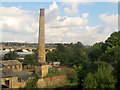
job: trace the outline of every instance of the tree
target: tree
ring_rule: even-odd
[[[78,80],[78,75],[77,71],[73,69],[67,76],[67,77],[70,82],[70,83],[74,83],[77,84],[79,79]]]
[[[120,46],[120,31],[116,32],[115,32],[110,35],[110,36],[105,42],[102,47],[102,48],[105,52],[109,52],[111,49],[117,47],[115,46]]]
[[[34,50],[32,55],[31,55],[33,58],[35,62],[36,63],[37,63],[38,57],[38,48],[35,50]]]
[[[102,46],[103,47],[101,47],[104,52],[101,54],[100,59],[103,61],[105,61],[112,64],[114,67],[116,63],[117,64],[120,60],[120,30],[119,32],[115,32],[111,34],[109,38],[108,38]]]
[[[74,44],[74,48],[76,49],[81,48],[81,49],[85,46],[80,42],[76,42],[78,43]]]
[[[27,81],[26,84],[25,88],[33,88],[33,89],[37,88],[37,86],[38,76],[36,75],[35,74],[34,78]]]
[[[48,50],[46,57],[48,62],[51,62],[49,61],[54,62],[59,61],[57,58],[56,51],[51,51],[53,52],[49,51]]]
[[[4,60],[14,60],[19,56],[15,51],[12,51],[8,52],[8,53],[4,55]]]
[[[23,64],[26,65],[30,64],[31,65],[35,64],[35,61],[32,55],[25,55],[24,59]]]
[[[71,44],[66,46],[66,45],[59,44],[56,49],[55,51],[49,52],[47,54],[47,60],[50,61],[60,61],[62,64],[67,65],[71,67],[74,65],[80,66],[78,65],[83,64],[81,65],[85,64],[83,65],[88,65],[89,61],[87,54],[82,50],[83,46],[79,41],[77,44]]]
[[[88,73],[88,74],[84,81],[84,88],[115,88],[116,79],[115,78],[112,74],[113,68],[111,65],[105,62],[98,60],[100,61],[95,62],[96,65],[97,63],[98,69],[95,73],[90,73],[92,72]]]
[[[117,79],[116,88],[119,90],[120,88],[119,83],[120,85],[120,60],[116,65],[114,75]]]
[[[103,61],[105,61],[112,64],[114,67],[116,63],[117,64],[120,60],[120,46],[116,46],[116,47],[111,49],[111,50],[108,51],[110,52],[106,52],[101,55],[100,59]]]
[[[90,50],[88,51],[88,55],[91,61],[93,62],[97,60],[101,55],[103,52],[103,50],[101,48],[103,43],[101,42],[99,43],[94,44],[91,48],[90,46]]]

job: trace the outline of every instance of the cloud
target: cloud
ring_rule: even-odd
[[[67,42],[67,43],[80,41],[81,42],[84,44],[88,44],[91,45],[97,42],[100,42],[105,40],[111,33],[112,32],[113,32],[111,28],[105,27],[101,26],[103,25],[99,25],[97,26],[83,26],[82,28],[78,27],[74,27],[70,28],[72,27],[57,28],[47,28],[46,31],[46,35],[47,33],[46,38],[47,38],[46,41],[49,42],[50,42],[50,38],[51,40],[51,42]],[[108,30],[110,31],[105,31]]]
[[[85,13],[81,16],[84,18],[87,18],[89,14],[90,13]]]
[[[86,25],[88,22],[87,16],[86,18],[82,17],[74,17],[62,16],[64,17],[58,16],[57,19],[52,22],[48,23],[49,26],[54,28],[67,27],[71,27],[80,26],[78,27]]]
[[[78,0],[76,0],[73,2],[63,2],[62,5],[64,6],[68,6],[64,8],[64,10],[65,14],[70,16],[77,15],[79,11],[78,6],[78,5],[82,4],[87,5],[91,5],[91,3],[89,2],[74,2]]]
[[[74,15],[78,13],[78,7],[79,3],[77,2],[70,2],[68,3],[64,3],[64,5],[69,6],[71,6],[71,10],[70,8],[64,8],[64,11],[66,15]]]
[[[34,42],[32,41],[36,42],[38,39],[39,23],[39,14],[37,13],[26,10],[22,10],[21,7],[22,6],[17,6],[19,7],[0,7],[0,30],[2,30],[2,35],[3,41],[23,41]],[[48,23],[56,19],[60,12],[59,9],[58,4],[57,6],[56,2],[53,2],[48,9],[47,8],[45,13],[46,15],[46,23]]]
[[[82,15],[87,17],[75,17],[61,16],[56,16],[58,17],[54,20],[46,24],[46,41],[49,42],[72,42],[70,41],[71,39],[71,38],[68,33],[73,33],[73,34],[77,31],[84,28],[84,26],[88,24],[88,22],[89,22],[87,18],[88,14],[89,13],[85,13]]]
[[[117,28],[116,27],[112,28],[114,27],[111,28],[111,26],[115,25],[117,15],[113,15],[101,14],[99,17],[101,20],[105,22],[105,25],[88,26],[89,20],[88,21],[89,13],[83,13],[80,18],[80,16],[60,16],[60,8],[57,4],[56,2],[53,2],[48,9],[46,9],[45,13],[46,21],[45,25],[46,43],[57,42],[67,42],[67,43],[80,41],[81,42],[84,44],[93,44],[96,42],[104,41],[113,31],[114,33],[114,29],[117,30]],[[21,8],[17,7],[0,7],[0,10],[2,10],[2,13],[0,13],[0,30],[2,30],[2,35],[3,41],[13,41],[30,42],[37,42],[38,38],[39,24],[39,15],[40,14],[29,11],[23,10]],[[77,3],[70,3],[73,9],[77,8]],[[75,11],[77,15],[78,12],[79,11]],[[67,7],[71,10],[73,10],[69,8],[71,7]]]
[[[117,30],[117,28],[115,27],[111,27],[113,26],[109,24],[109,25],[104,24],[104,25],[89,26],[87,25],[89,21],[87,17],[89,16],[89,13],[84,13],[83,12],[82,17],[74,17],[62,16],[58,16],[57,19],[47,24],[46,25],[46,39],[47,37],[46,41],[49,42],[49,41],[54,42],[67,42],[67,43],[80,41],[84,44],[89,44],[91,45],[97,42],[101,42],[106,40],[111,33]],[[111,14],[111,16],[109,15],[110,19],[112,16]],[[115,19],[111,19],[114,21],[115,21]]]
[[[108,16],[107,13],[103,13],[105,14],[102,14],[98,17],[108,25],[118,25],[118,15],[117,14],[115,15],[113,14]]]
[[[0,7],[0,9],[2,12],[0,14],[0,29],[2,32],[2,41],[26,41],[31,42],[38,41],[34,39],[33,36],[34,34],[38,32],[38,26],[39,28],[38,24],[39,26],[38,21],[38,17],[35,16],[37,15],[35,15],[30,11],[28,11],[20,9],[20,7]]]
[[[33,26],[38,26],[37,24],[39,23],[37,22],[35,17],[33,16],[35,15],[30,15],[29,13],[31,12],[29,11],[22,10],[16,7],[0,7],[0,10],[2,10],[2,13],[0,15],[0,23],[1,25],[0,30],[4,31],[2,32],[20,33],[24,34],[29,33],[27,34],[32,34],[36,31],[36,27]]]
[[[55,20],[60,13],[60,11],[58,6],[55,1],[54,3],[53,1],[53,5],[52,3],[49,8],[45,10],[46,16],[45,15],[46,19],[46,23],[51,22],[49,21]]]

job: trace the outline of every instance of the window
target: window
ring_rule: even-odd
[[[15,69],[17,69],[17,66],[15,64]]]
[[[21,80],[22,79],[18,78],[18,82],[21,82]]]
[[[9,85],[9,80],[5,80],[5,83],[8,87]]]
[[[21,65],[19,65],[19,68],[21,68]]]
[[[9,67],[12,69],[12,66]]]

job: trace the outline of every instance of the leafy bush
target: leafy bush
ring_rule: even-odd
[[[76,83],[77,85],[78,81],[78,73],[74,70],[72,70],[67,76],[67,77],[69,81],[69,83]]]
[[[98,65],[98,69],[97,72],[93,73],[89,72],[91,73],[88,73],[88,74],[84,81],[84,88],[115,88],[116,79],[115,78],[112,74],[113,68],[111,65],[105,62],[101,61],[98,61],[94,63]]]
[[[25,88],[37,88],[37,85],[38,77],[39,76],[35,75],[34,79],[29,80],[26,84]]]
[[[57,76],[65,75],[65,70],[64,69],[60,70],[57,69],[53,70],[49,70],[49,72],[44,78],[50,77]]]

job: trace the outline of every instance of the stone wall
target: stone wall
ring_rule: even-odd
[[[35,66],[35,73],[39,76],[43,77],[47,75],[45,74],[48,74],[48,65],[43,65],[41,66]]]
[[[42,77],[46,76],[47,73],[48,75],[48,65],[42,65],[41,68],[41,73]]]
[[[9,66],[6,68],[11,68],[14,72],[18,72],[22,71],[22,64],[18,64],[20,65],[16,65]],[[16,68],[14,67],[16,66]]]
[[[38,79],[37,86],[39,88],[47,88],[54,87],[52,88],[57,87],[64,86],[66,83],[66,75],[62,75],[64,76],[58,76],[50,77],[42,79]]]
[[[23,82],[18,82],[18,77],[16,75],[15,77],[3,78],[2,79],[2,85],[6,85],[5,82],[7,80],[9,80],[9,88],[16,88],[23,87],[21,88],[25,87],[26,83],[25,81]]]

